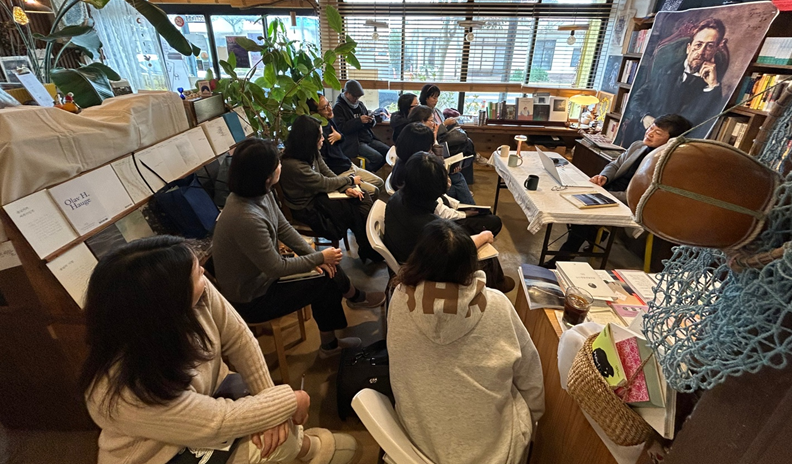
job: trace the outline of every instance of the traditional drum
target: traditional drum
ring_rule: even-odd
[[[780,176],[750,156],[730,145],[710,140],[693,140],[677,137],[652,152],[643,160],[626,191],[628,203],[638,223],[657,236],[677,244],[735,250],[752,241],[762,229],[766,215],[773,206],[775,190],[780,181]]]

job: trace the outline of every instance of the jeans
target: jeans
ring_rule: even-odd
[[[381,141],[375,139],[368,143],[360,143],[359,148],[359,156],[360,156],[366,159],[366,164],[365,169],[370,172],[375,173],[385,164],[385,157],[390,147]]]
[[[475,204],[475,202],[465,179],[461,172],[457,172],[449,175],[451,182],[451,186],[446,194],[464,204]]]

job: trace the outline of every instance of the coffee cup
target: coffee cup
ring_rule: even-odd
[[[532,190],[534,191],[538,189],[539,176],[535,175],[529,175],[524,182],[524,187],[528,190]]]
[[[502,145],[499,150],[501,151],[499,153],[501,157],[508,156],[510,155],[510,149],[509,145]]]
[[[516,167],[521,165],[523,161],[521,157],[520,157],[516,154],[510,154],[508,158],[508,166],[511,167]]]
[[[570,327],[584,322],[594,299],[591,294],[582,288],[575,287],[571,287],[566,289],[564,304],[563,321],[566,325]]]

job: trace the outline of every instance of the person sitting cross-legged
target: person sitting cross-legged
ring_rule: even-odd
[[[645,157],[655,149],[667,143],[670,138],[679,136],[691,128],[691,123],[685,118],[677,114],[669,114],[658,117],[645,132],[643,139],[635,142],[615,160],[606,165],[599,175],[594,176],[589,179],[592,183],[604,188],[620,201],[627,204],[626,191],[632,178]],[[566,242],[562,244],[554,258],[541,265],[550,268],[554,268],[557,261],[571,260],[585,242],[593,244],[599,227],[595,225],[570,225]]]
[[[324,95],[319,95],[318,100],[308,99],[307,104],[312,113],[317,113],[328,121],[322,129],[324,137],[324,142],[320,150],[322,158],[328,167],[339,177],[359,176],[362,182],[359,186],[373,198],[377,198],[380,190],[384,188],[384,181],[378,175],[356,166],[341,148],[344,137],[333,119],[334,115],[332,106]]]
[[[390,147],[375,137],[372,128],[377,122],[369,113],[366,107],[359,99],[365,94],[360,84],[355,80],[348,80],[333,109],[334,120],[344,137],[341,143],[343,152],[350,158],[362,157],[366,159],[366,169],[374,174],[385,164],[385,157]]]

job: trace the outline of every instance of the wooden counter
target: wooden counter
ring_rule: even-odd
[[[557,355],[559,338],[562,332],[553,310],[530,310],[522,285],[518,285],[518,291],[515,307],[531,336],[540,356],[544,379],[546,409],[544,416],[540,419],[534,440],[530,460],[530,464],[612,464],[617,463],[607,448],[588,422],[575,401],[560,385]]]

